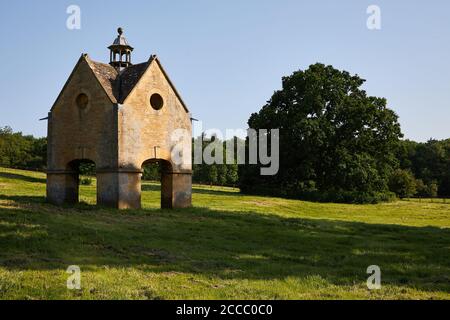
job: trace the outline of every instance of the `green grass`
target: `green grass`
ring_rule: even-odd
[[[0,168],[0,299],[279,299],[450,299],[450,204],[442,202],[401,201],[375,205],[324,204],[274,198],[241,195],[234,189],[194,185],[193,209],[173,210],[159,210],[159,184],[143,183],[143,210],[120,211],[95,207],[95,186],[81,186],[82,203],[74,207],[58,207],[45,203],[45,174]],[[65,285],[68,275],[65,271],[69,265],[79,265],[82,271],[81,290],[68,290]],[[368,265],[379,265],[382,272],[382,289],[369,291],[366,285]]]

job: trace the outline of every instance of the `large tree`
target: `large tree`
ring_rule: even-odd
[[[305,71],[298,71],[282,79],[282,90],[276,91],[266,105],[257,113],[252,114],[248,122],[250,128],[259,129],[280,128],[280,170],[276,176],[259,176],[259,171],[249,165],[241,171],[241,186],[244,191],[271,190],[293,196],[300,196],[311,193],[324,195],[362,192],[369,193],[384,192],[388,190],[388,178],[397,164],[394,151],[399,138],[402,136],[397,115],[386,106],[386,99],[368,96],[361,87],[365,81],[358,76],[321,64],[314,64]],[[353,201],[346,199],[340,199],[344,201]]]

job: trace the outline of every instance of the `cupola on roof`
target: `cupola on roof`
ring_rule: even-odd
[[[114,67],[116,70],[120,71],[132,65],[131,60],[131,52],[133,51],[133,47],[131,47],[123,34],[123,30],[120,26],[117,31],[118,35],[112,44],[107,48],[110,49],[110,65]]]
[[[118,33],[118,35],[111,46],[107,47],[110,49],[120,46],[125,47],[127,47],[123,49],[128,49],[132,51],[133,49],[128,43],[127,39],[123,35],[123,30],[120,26],[117,31]]]

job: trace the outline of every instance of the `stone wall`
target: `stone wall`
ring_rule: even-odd
[[[95,162],[97,169],[112,169],[117,167],[117,108],[111,101],[99,83],[89,66],[84,57],[82,57],[56,102],[51,111],[49,122],[51,129],[49,133],[49,146],[50,150],[48,166],[48,170],[66,170],[69,162],[78,159],[88,159]],[[83,110],[76,105],[76,98],[81,93],[87,94],[89,101],[87,107]]]
[[[143,163],[150,159],[163,159],[172,163],[172,170],[176,172],[185,171],[191,171],[191,165],[189,164],[183,166],[174,164],[171,158],[171,152],[175,145],[171,139],[171,135],[175,129],[181,128],[186,130],[189,134],[186,152],[191,155],[191,126],[190,115],[185,109],[164,75],[158,64],[154,61],[149,67],[122,105],[119,106],[119,113],[118,117],[119,125],[119,167],[141,169]],[[164,106],[159,110],[154,110],[150,104],[150,98],[153,93],[157,93],[161,95],[164,101]]]

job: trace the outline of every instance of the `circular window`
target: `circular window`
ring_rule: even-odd
[[[163,99],[160,94],[155,93],[151,95],[150,101],[151,107],[156,110],[160,110],[163,107],[164,103]]]
[[[86,109],[87,106],[89,101],[88,96],[86,94],[82,93],[77,96],[76,101],[77,106],[81,109]]]

